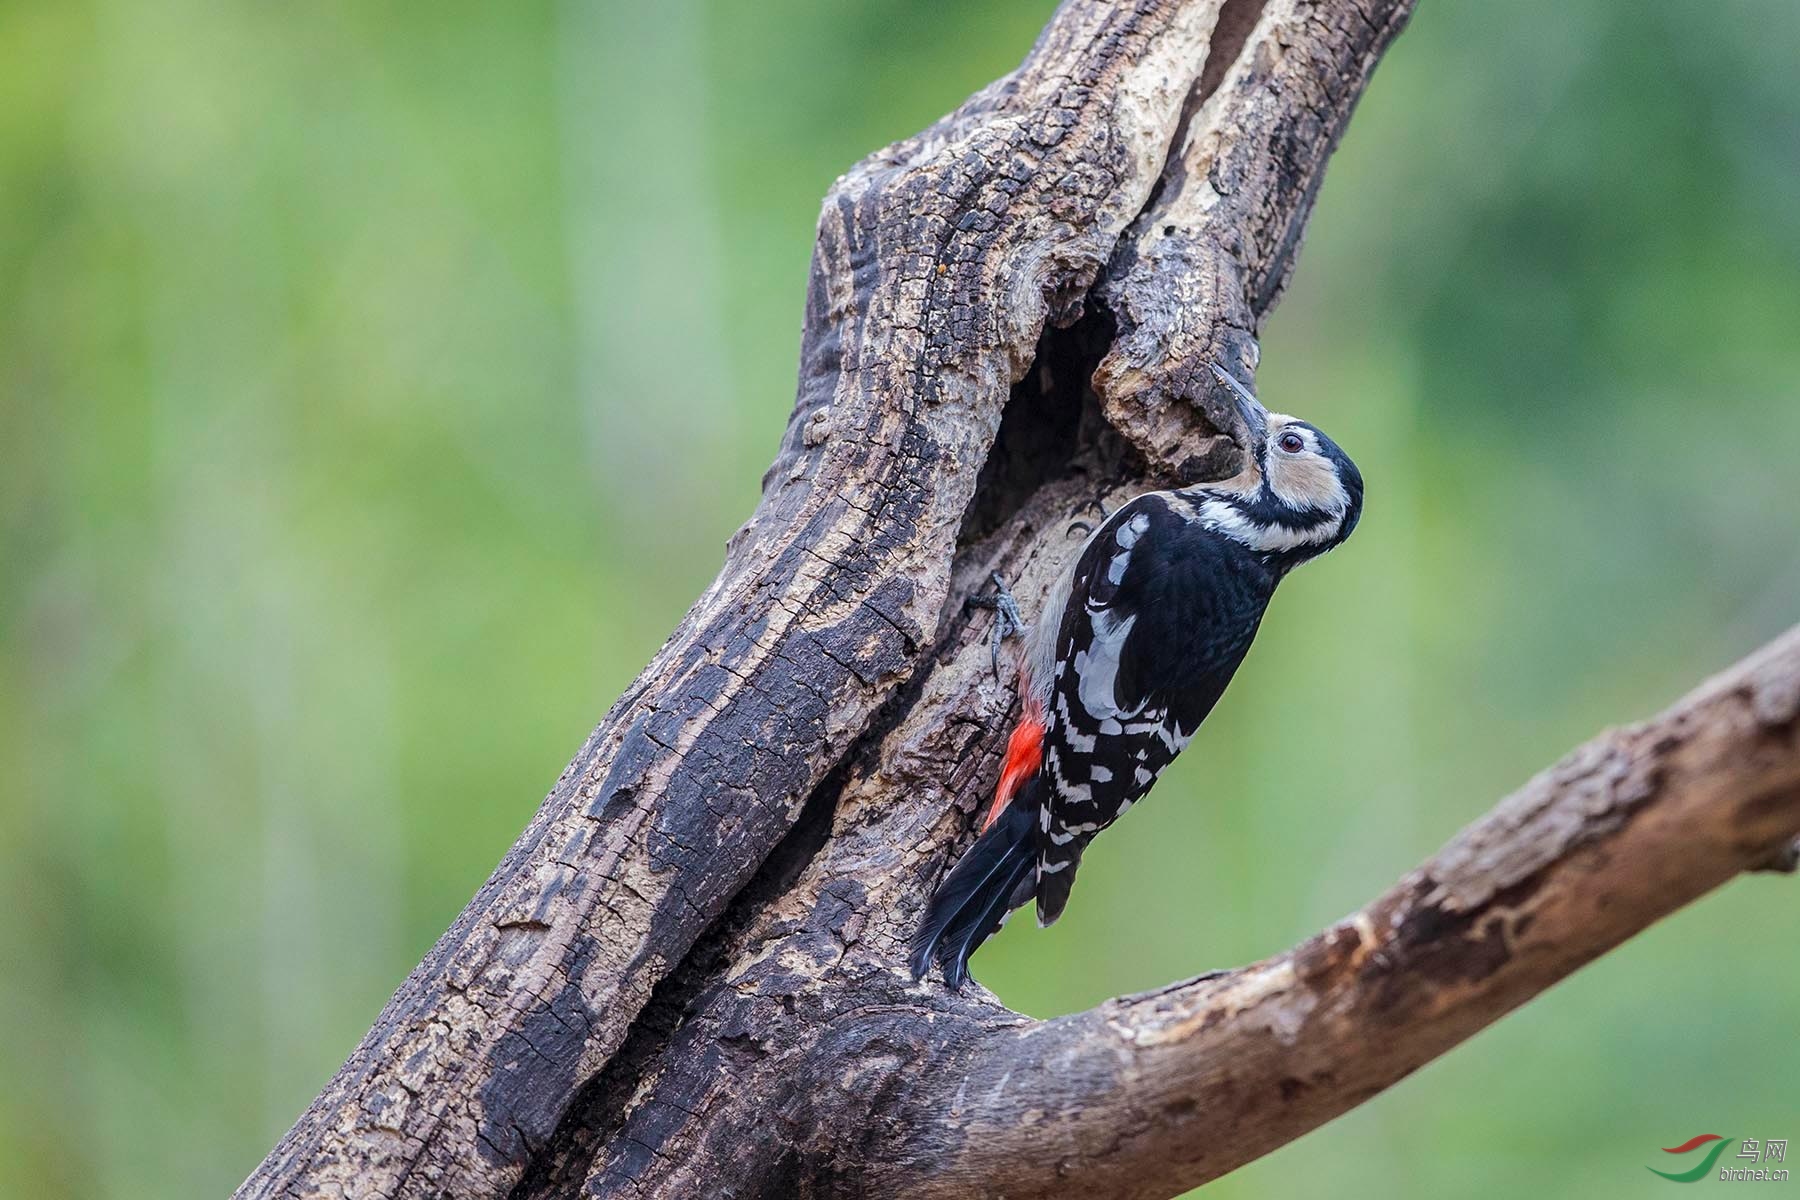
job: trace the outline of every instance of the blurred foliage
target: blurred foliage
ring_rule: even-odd
[[[0,984],[0,1193],[37,1198],[223,1195],[321,1087],[393,989],[489,872],[574,747],[713,575],[726,537],[750,511],[789,405],[812,220],[829,180],[862,154],[917,129],[1014,64],[1050,11],[1042,0],[505,5],[2,0],[0,20]],[[1800,7],[1787,0],[1655,5],[1429,0],[1372,85],[1332,170],[1291,292],[1267,331],[1261,389],[1274,406],[1313,417],[1359,458],[1370,504],[1355,542],[1287,584],[1231,696],[1157,795],[1090,852],[1068,920],[1047,934],[1016,922],[976,965],[1007,1000],[1041,1015],[1273,952],[1357,906],[1533,771],[1606,723],[1646,714],[1800,616],[1800,222]],[[1220,1184],[1210,1196],[1638,1195],[1654,1150],[1697,1133],[1799,1138],[1795,885],[1759,877],[1709,897],[1375,1102]]]

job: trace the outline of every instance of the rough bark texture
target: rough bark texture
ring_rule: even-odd
[[[997,568],[1032,610],[1075,545],[1062,534],[1072,509],[1096,496],[1230,472],[1229,402],[1203,368],[1209,357],[1253,367],[1256,330],[1285,283],[1329,152],[1411,0],[1069,0],[1019,68],[921,135],[873,155],[835,183],[820,214],[795,409],[757,512],[731,541],[723,572],[581,749],[514,848],[390,1004],[335,1078],[240,1190],[239,1196],[675,1196],[1172,1194],[1269,1150],[1368,1096],[1652,920],[1775,850],[1800,828],[1800,645],[1793,638],[1651,725],[1604,738],[1537,781],[1359,916],[1270,962],[1045,1024],[904,976],[902,942],[990,786],[1013,697],[988,671],[984,624],[963,602]]]

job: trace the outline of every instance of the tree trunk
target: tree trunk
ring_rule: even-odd
[[[240,1190],[239,1196],[893,1196],[1168,1196],[1237,1167],[1358,1103],[1670,910],[1778,851],[1800,831],[1800,634],[1792,634],[1647,725],[1603,736],[1538,778],[1361,913],[1276,959],[1044,1023],[1017,1016],[980,991],[956,997],[904,973],[904,940],[992,787],[1013,695],[989,670],[985,623],[964,602],[997,569],[1033,611],[1074,547],[1062,528],[1083,501],[1228,474],[1237,464],[1228,400],[1205,365],[1255,366],[1257,329],[1283,289],[1329,153],[1411,0],[1068,0],[1020,67],[924,133],[873,155],[835,183],[822,209],[806,307],[797,404],[756,514],[732,539],[722,573],[587,741],[492,877],[389,1003],[351,1058]]]

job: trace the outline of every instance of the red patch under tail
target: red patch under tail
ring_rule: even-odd
[[[1019,721],[1010,735],[1003,766],[992,803],[982,826],[983,833],[991,827],[1025,782],[1037,773],[1042,763],[1044,725],[1041,709],[1034,699],[1028,695]]]

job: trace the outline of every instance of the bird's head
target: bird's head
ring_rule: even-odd
[[[1356,466],[1337,444],[1309,422],[1267,411],[1251,392],[1217,364],[1210,364],[1215,376],[1232,391],[1245,431],[1246,466],[1229,480],[1195,489],[1202,518],[1225,535],[1267,558],[1283,571],[1336,547],[1349,537],[1359,518],[1363,500],[1363,480]]]

